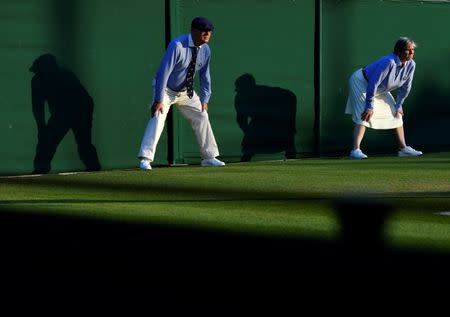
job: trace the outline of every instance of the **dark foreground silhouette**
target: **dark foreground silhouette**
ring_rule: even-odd
[[[342,229],[340,237],[332,241],[309,238],[299,238],[212,231],[169,225],[127,222],[38,213],[32,209],[9,210],[5,204],[0,209],[0,227],[2,288],[20,303],[7,302],[14,309],[28,307],[35,311],[37,306],[48,311],[112,312],[117,313],[120,308],[127,317],[137,312],[162,312],[161,316],[180,315],[190,310],[212,316],[248,316],[257,311],[270,312],[274,316],[281,316],[283,311],[308,307],[314,311],[328,303],[339,302],[338,307],[354,306],[354,301],[376,302],[375,307],[391,299],[396,304],[401,297],[412,293],[424,303],[424,294],[432,294],[434,302],[448,284],[450,261],[450,253],[393,249],[385,246],[382,233],[385,215],[390,211],[382,205],[342,201],[336,203],[337,213],[341,219]],[[30,305],[31,300],[36,300],[38,306]]]
[[[427,271],[445,273],[450,263],[450,254],[421,251],[401,250],[391,249],[385,245],[383,236],[384,220],[390,211],[390,207],[380,204],[369,204],[357,201],[339,201],[335,204],[338,217],[341,222],[341,234],[337,239],[332,241],[309,238],[286,237],[213,231],[204,229],[185,228],[178,226],[128,222],[48,214],[35,212],[32,205],[27,209],[21,208],[20,212],[8,209],[8,205],[0,206],[0,239],[3,243],[2,253],[9,258],[2,264],[13,264],[11,268],[29,271],[42,271],[68,273],[74,271],[99,272],[112,270],[124,273],[128,272],[167,271],[175,270],[185,272],[195,271],[210,272],[224,271],[237,272],[285,271],[302,272],[306,270],[333,272],[419,272]]]

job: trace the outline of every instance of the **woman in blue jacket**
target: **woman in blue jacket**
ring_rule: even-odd
[[[406,144],[403,126],[403,104],[411,89],[415,69],[416,65],[413,59],[416,47],[415,42],[409,38],[402,37],[396,42],[393,53],[382,57],[376,61],[354,72],[349,81],[349,96],[347,102],[345,113],[352,115],[352,119],[355,124],[353,140],[353,148],[349,156],[354,159],[364,159],[368,157],[360,150],[360,145],[365,133],[366,128],[379,129],[394,129],[398,138],[399,144],[398,156],[419,156],[423,153],[414,149]],[[389,92],[395,89],[399,89],[396,100]]]

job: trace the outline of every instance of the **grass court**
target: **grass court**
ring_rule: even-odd
[[[155,167],[152,171],[144,172],[137,169],[104,171],[93,173],[57,174],[40,176],[0,177],[0,210],[15,214],[63,216],[69,219],[89,219],[119,223],[147,224],[167,228],[186,228],[190,230],[239,234],[262,237],[301,238],[331,241],[337,239],[340,231],[340,224],[336,214],[336,201],[343,198],[357,199],[369,202],[380,202],[391,207],[392,211],[385,220],[384,235],[386,243],[393,248],[450,251],[450,152],[430,153],[418,158],[401,158],[393,156],[380,156],[361,161],[346,159],[306,159],[242,163],[231,163],[221,168],[206,168],[194,165],[174,167]],[[358,213],[367,212],[362,208]]]

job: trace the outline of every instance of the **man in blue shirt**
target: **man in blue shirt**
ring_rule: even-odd
[[[415,51],[416,45],[412,40],[406,37],[401,37],[395,44],[393,53],[382,57],[364,68],[354,72],[349,81],[350,90],[345,113],[352,115],[352,119],[355,124],[354,132],[353,149],[350,153],[350,157],[354,159],[364,159],[368,157],[360,149],[360,145],[365,134],[366,128],[379,129],[394,129],[398,138],[399,146],[398,156],[419,156],[423,153],[414,149],[406,144],[403,126],[403,104],[411,89],[415,69],[416,65],[413,59]],[[396,100],[389,92],[395,89],[399,89]]]
[[[151,163],[154,159],[157,144],[164,127],[167,114],[172,104],[176,104],[181,113],[191,124],[196,136],[202,157],[201,166],[222,166],[226,164],[216,158],[219,154],[218,147],[210,124],[207,110],[211,92],[211,79],[209,70],[210,60],[210,49],[208,45],[214,27],[211,21],[203,17],[197,17],[192,20],[190,34],[181,35],[170,43],[165,53],[153,84],[154,88],[154,99],[151,109],[151,118],[146,128],[138,156],[140,160],[140,170],[151,170]],[[199,72],[200,84],[200,97],[193,90],[193,79],[196,72]]]

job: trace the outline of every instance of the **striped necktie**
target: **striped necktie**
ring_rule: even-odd
[[[192,58],[187,70],[186,83],[187,93],[188,97],[192,99],[193,95],[193,81],[195,70],[196,61],[198,49],[199,48],[195,47],[192,50]]]

